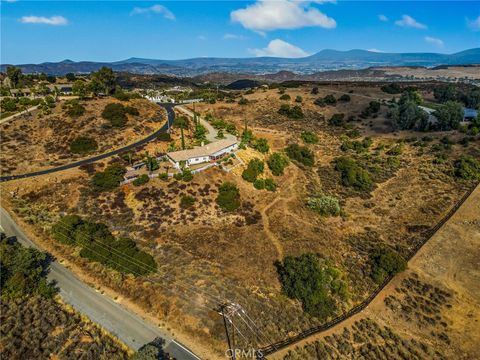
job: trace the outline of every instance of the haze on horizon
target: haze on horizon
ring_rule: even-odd
[[[358,49],[382,52],[422,52],[453,53],[480,46],[480,11],[477,2],[376,2],[318,1],[268,0],[229,2],[156,2],[134,1],[104,2],[73,2],[67,1],[45,2],[9,1],[1,1],[1,63],[29,63],[54,62],[69,59],[75,61],[119,61],[133,57],[156,59],[181,59],[201,57],[252,57],[259,56],[304,57],[325,49],[349,50]]]

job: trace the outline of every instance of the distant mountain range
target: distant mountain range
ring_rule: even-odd
[[[97,70],[104,65],[110,67],[115,71],[139,74],[163,74],[179,76],[194,76],[216,72],[254,74],[263,74],[281,71],[290,71],[299,74],[309,74],[321,71],[346,69],[352,70],[372,67],[395,66],[419,66],[430,67],[442,65],[457,65],[480,64],[480,48],[475,48],[452,54],[428,53],[385,53],[360,50],[339,51],[335,50],[323,50],[310,56],[301,58],[259,57],[251,58],[217,58],[207,57],[178,60],[164,60],[137,58],[132,58],[116,62],[96,62],[84,61],[76,62],[69,60],[58,62],[49,62],[38,64],[24,64],[18,65],[24,73],[45,73],[55,75],[63,75],[70,72],[75,73],[87,73]],[[0,69],[3,73],[9,64],[1,64]]]

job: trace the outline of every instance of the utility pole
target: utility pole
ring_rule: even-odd
[[[225,304],[223,306],[222,304],[220,308],[221,310],[221,314],[223,318],[226,334],[228,346],[228,350],[230,351],[230,359],[232,360],[236,360],[235,351],[235,350],[232,346],[230,339],[229,331],[227,323],[227,318],[230,323],[231,321],[232,320],[228,319],[228,315],[225,313],[225,309],[229,306]]]

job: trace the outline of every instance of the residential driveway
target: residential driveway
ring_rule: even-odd
[[[199,120],[201,124],[201,125],[205,127],[208,133],[206,137],[209,142],[215,142],[219,140],[218,138],[217,140],[218,131],[208,122],[203,118],[199,116]],[[193,119],[194,113],[190,110],[182,106],[176,106],[176,110],[177,109],[185,114]],[[236,136],[224,132],[225,139],[234,140],[236,140]]]

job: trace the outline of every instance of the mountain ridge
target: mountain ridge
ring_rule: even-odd
[[[76,62],[68,59],[58,62],[46,62],[38,64],[24,64],[16,65],[26,73],[37,73],[42,72],[54,75],[63,75],[69,72],[78,73],[86,73],[97,70],[104,65],[110,67],[115,71],[122,71],[141,74],[164,74],[178,76],[195,76],[215,72],[223,72],[261,74],[282,71],[290,71],[300,74],[309,74],[321,71],[345,69],[363,69],[376,66],[419,66],[432,67],[442,65],[457,65],[480,64],[480,48],[473,48],[450,54],[429,52],[415,53],[390,53],[356,49],[344,51],[331,49],[325,49],[309,56],[298,58],[266,57],[227,58],[215,57],[200,57],[175,60],[153,59],[134,57],[118,61],[108,62],[82,61]],[[0,70],[4,72],[9,64],[1,64]]]

